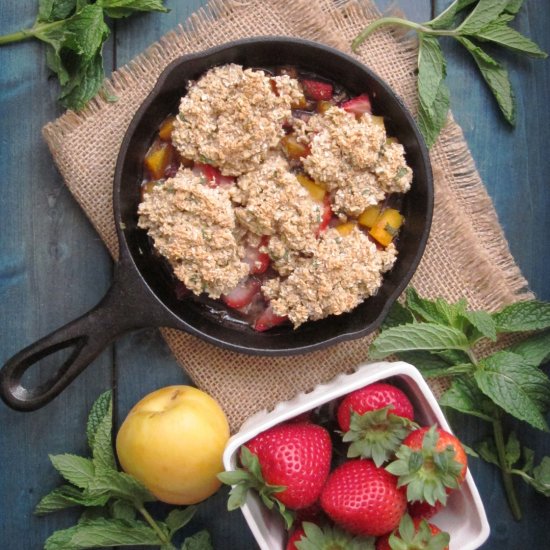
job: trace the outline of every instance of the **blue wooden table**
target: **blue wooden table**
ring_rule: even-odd
[[[42,126],[62,113],[56,102],[57,86],[45,66],[42,46],[31,41],[0,48],[0,164],[2,173],[0,207],[0,363],[25,346],[89,309],[103,296],[110,283],[113,265],[102,243],[64,185],[41,136]],[[70,511],[39,519],[31,513],[39,498],[61,481],[49,463],[48,453],[86,452],[85,421],[90,405],[103,390],[114,389],[117,423],[143,395],[161,386],[189,382],[154,329],[125,336],[103,354],[57,400],[35,413],[16,413],[0,403],[0,549],[5,550],[36,550],[53,531],[71,525],[78,515]],[[502,120],[488,92],[475,73],[473,62],[450,43],[444,45],[449,58],[449,84],[455,118],[462,126],[480,172],[497,210],[512,252],[535,294],[541,299],[549,300],[550,156],[549,62],[506,56],[518,100],[518,126],[512,130]],[[550,501],[517,484],[526,517],[521,523],[514,523],[508,510],[496,469],[478,460],[471,460],[471,469],[482,495],[493,531],[484,549],[516,549],[528,542],[539,548],[547,548],[547,522],[550,515]],[[199,0],[167,0],[171,13],[140,16],[115,24],[104,54],[107,72],[122,65],[205,3]],[[256,547],[240,513],[225,513],[225,490],[201,505],[192,529],[209,528],[217,549],[246,549]],[[550,4],[542,0],[528,0],[517,20],[517,26],[550,52]],[[36,12],[36,0],[0,1],[0,34],[31,26]],[[397,1],[412,20],[425,21],[448,4],[448,0]],[[537,458],[550,453],[550,437],[522,427],[522,438],[537,450]],[[467,441],[474,442],[484,430],[477,422],[467,421],[461,429]],[[384,10],[391,2],[379,0],[378,5]]]

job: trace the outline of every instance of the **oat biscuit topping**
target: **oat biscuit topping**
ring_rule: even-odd
[[[235,205],[235,214],[238,221],[250,231],[258,235],[275,235],[274,242],[279,241],[285,250],[295,250],[305,252],[312,251],[316,243],[315,230],[319,223],[321,206],[311,198],[308,192],[299,183],[294,174],[290,172],[288,162],[279,154],[273,153],[260,167],[238,178],[236,186],[230,190],[230,195]]]
[[[320,319],[332,314],[339,314],[351,310],[367,297],[375,293],[381,283],[382,273],[391,268],[397,256],[395,246],[391,245],[384,250],[379,250],[362,231],[355,229],[348,235],[343,237],[334,229],[329,229],[319,239],[317,249],[311,258],[298,259],[296,267],[286,279],[275,279],[267,281],[261,289],[270,298],[273,309],[277,315],[287,315],[294,325],[298,326],[307,320]]]
[[[275,148],[284,133],[282,126],[285,119],[291,116],[290,105],[304,96],[296,80],[286,75],[271,77],[258,70],[244,69],[239,65],[229,64],[212,69],[196,82],[182,99],[172,135],[172,140],[182,157],[200,162],[206,162],[218,167],[224,175],[237,176],[256,168],[264,161],[270,149]]]
[[[205,292],[214,299],[233,289],[248,272],[248,266],[240,261],[235,233],[235,217],[227,191],[222,188],[210,188],[189,169],[181,169],[175,177],[167,180],[164,184],[156,186],[151,192],[146,194],[143,201],[139,206],[139,227],[146,229],[154,241],[155,248],[167,259],[172,266],[175,274],[190,290],[197,294]]]
[[[413,174],[405,163],[402,146],[396,144],[386,145],[386,132],[383,124],[366,112],[358,118],[354,115],[338,107],[332,107],[323,114],[311,117],[307,124],[299,124],[300,140],[310,142],[311,153],[303,161],[304,167],[308,174],[328,190],[335,192],[334,203],[336,212],[357,217],[366,207],[380,202],[388,191],[402,192],[408,189]]]
[[[256,312],[252,325],[257,330],[266,330],[288,319],[296,328],[305,322],[347,312],[378,291],[384,273],[392,268],[398,253],[393,241],[403,222],[403,216],[385,200],[390,193],[406,193],[412,182],[412,170],[407,166],[403,146],[394,139],[388,139],[383,117],[370,115],[370,101],[364,110],[350,112],[346,93],[325,82],[310,80],[305,97],[297,69],[278,77],[232,64],[211,69],[189,88],[176,118],[172,118],[171,144],[161,132],[148,153],[150,179],[144,187],[143,201],[139,206],[139,226],[147,230],[158,252],[168,260],[176,277],[194,294],[220,298],[241,317]],[[176,156],[173,146],[181,156],[173,168],[171,163]],[[172,147],[172,156],[158,159]]]

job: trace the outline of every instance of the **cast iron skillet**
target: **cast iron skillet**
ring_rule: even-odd
[[[242,40],[177,59],[166,68],[153,90],[135,114],[123,140],[117,161],[114,184],[114,211],[119,244],[119,257],[112,286],[101,302],[89,312],[19,352],[6,363],[0,373],[1,398],[13,409],[28,411],[42,407],[56,396],[111,342],[123,333],[143,327],[162,326],[180,329],[218,346],[242,353],[274,356],[305,353],[343,341],[364,336],[377,328],[414,273],[424,250],[431,223],[433,203],[433,187],[428,152],[411,116],[403,104],[381,79],[356,60],[329,47],[307,41],[283,37],[260,37]],[[168,114],[175,112],[189,80],[196,79],[212,66],[235,63],[251,67],[265,67],[288,64],[311,71],[341,84],[353,94],[367,92],[371,95],[374,113],[384,115],[388,130],[405,146],[407,161],[414,173],[413,189],[405,196],[402,208],[406,221],[398,239],[399,256],[393,268],[386,276],[379,292],[349,313],[303,324],[295,331],[289,326],[283,326],[261,333],[227,319],[223,306],[207,306],[191,299],[181,301],[176,298],[171,280],[152,248],[145,232],[137,227],[137,209],[140,199],[143,158],[160,124]],[[23,387],[22,378],[27,369],[44,357],[65,348],[72,348],[70,356],[46,382],[31,388]]]

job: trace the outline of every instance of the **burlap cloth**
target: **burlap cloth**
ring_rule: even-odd
[[[288,10],[288,0],[215,0],[193,15],[185,25],[168,34],[129,64],[114,73],[107,85],[120,99],[114,104],[99,99],[78,115],[70,111],[45,127],[43,132],[58,167],[69,189],[87,214],[113,256],[118,254],[112,206],[112,185],[117,153],[124,133],[135,111],[152,88],[164,66],[179,56],[243,37],[263,35],[290,35],[325,43],[349,53],[351,40],[368,22],[380,15],[371,1],[293,0],[293,10]],[[455,300],[465,296],[473,308],[493,310],[513,301],[531,297],[525,281],[511,256],[491,201],[479,177],[460,128],[451,119],[431,152],[435,181],[435,212],[428,246],[412,284],[423,294]],[[233,431],[251,414],[333,378],[336,374],[351,370],[367,358],[369,338],[339,344],[325,350],[302,356],[275,358],[242,355],[217,348],[183,332],[162,328],[162,333],[178,360],[197,385],[218,399],[228,415]],[[372,36],[362,47],[357,57],[387,81],[412,111],[416,112],[416,42],[388,31],[381,31]]]

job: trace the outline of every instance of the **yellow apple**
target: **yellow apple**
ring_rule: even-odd
[[[223,470],[222,455],[229,436],[229,427],[225,414],[217,402],[205,392],[189,386],[180,385],[162,388],[153,392],[142,399],[132,408],[117,434],[116,447],[119,460],[123,469],[143,483],[159,500],[172,504],[194,504],[207,498],[217,491],[220,485],[216,475]]]

